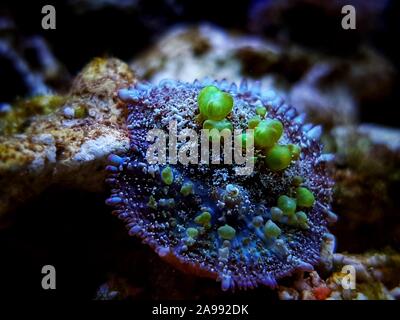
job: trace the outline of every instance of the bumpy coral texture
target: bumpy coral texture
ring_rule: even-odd
[[[127,126],[130,133],[130,150],[128,154],[110,156],[109,179],[112,191],[107,203],[116,207],[114,213],[126,222],[130,234],[139,237],[162,257],[182,270],[221,281],[222,290],[253,288],[260,284],[275,288],[278,279],[289,275],[298,270],[311,270],[319,260],[321,241],[330,235],[326,227],[334,215],[330,210],[330,205],[333,182],[327,173],[327,162],[330,156],[322,154],[322,147],[318,141],[321,131],[320,127],[304,123],[304,115],[300,114],[271,91],[262,92],[258,83],[250,85],[244,80],[239,86],[223,81],[197,81],[190,83],[167,80],[155,85],[141,82],[134,87],[120,91],[120,98],[125,102],[128,109]],[[151,142],[146,141],[147,132],[157,127],[168,132],[168,125],[171,120],[177,121],[178,130],[188,128],[199,131],[202,127],[199,117],[198,97],[200,90],[209,85],[213,85],[230,94],[234,100],[233,110],[227,117],[235,129],[247,129],[249,120],[257,115],[256,109],[263,105],[267,110],[266,119],[277,119],[283,124],[283,133],[279,141],[280,145],[295,144],[301,148],[300,157],[291,161],[287,168],[277,171],[269,170],[260,154],[250,175],[237,175],[234,170],[235,164],[186,165],[150,164],[146,161],[145,155]],[[306,219],[306,223],[302,225],[290,222],[277,204],[279,197],[283,195],[295,199],[299,185],[311,191],[315,198],[315,203],[307,208],[297,208]]]

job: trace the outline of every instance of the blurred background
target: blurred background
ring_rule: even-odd
[[[0,152],[6,153],[8,140],[21,133],[33,118],[47,112],[20,101],[50,94],[67,94],[77,74],[95,57],[115,57],[127,63],[137,78],[157,82],[165,78],[189,81],[206,77],[239,81],[244,78],[262,81],[263,88],[273,89],[299,110],[306,113],[309,121],[323,126],[325,151],[335,153],[335,196],[333,208],[340,218],[331,231],[337,236],[337,251],[361,254],[372,251],[391,255],[400,245],[400,166],[400,137],[398,111],[400,98],[399,59],[400,10],[398,0],[348,0],[340,1],[295,0],[191,1],[167,0],[103,0],[17,1],[0,3],[0,143]],[[17,275],[27,295],[41,291],[37,287],[38,271],[44,263],[58,263],[57,268],[68,271],[57,295],[90,299],[110,294],[109,286],[118,286],[120,294],[132,298],[199,297],[216,294],[214,283],[183,278],[193,284],[190,290],[177,286],[180,275],[160,262],[136,240],[128,238],[120,224],[103,204],[104,192],[85,192],[60,184],[47,188],[27,201],[14,197],[0,210],[0,240],[4,246],[1,278],[6,282],[9,274]],[[56,9],[56,30],[42,30],[42,6],[51,3]],[[351,3],[356,9],[356,30],[343,30],[341,7]],[[24,171],[3,165],[2,194],[10,193],[13,177],[23,175]],[[400,280],[392,275],[382,282],[392,289]],[[254,291],[246,296],[273,295],[266,291]],[[7,295],[21,294],[15,287]],[[81,286],[71,283],[69,279],[77,279]],[[167,290],[172,286],[177,288],[172,294]],[[137,274],[132,278],[132,268]]]
[[[345,79],[356,102],[363,105],[358,110],[362,120],[397,125],[394,115],[396,96],[395,84],[399,50],[395,40],[399,30],[399,11],[397,1],[255,1],[241,1],[237,3],[217,2],[209,0],[201,1],[155,0],[151,1],[131,0],[115,1],[111,0],[89,1],[77,0],[53,1],[57,14],[56,30],[42,30],[41,25],[41,7],[51,2],[35,1],[26,3],[18,1],[2,2],[0,30],[1,39],[1,87],[5,89],[1,91],[0,102],[11,102],[17,96],[24,96],[35,90],[41,90],[40,84],[30,84],[26,73],[39,74],[44,86],[59,90],[68,87],[68,80],[95,56],[111,55],[132,63],[140,63],[142,76],[150,79],[163,77],[196,78],[204,75],[235,78],[244,76],[257,79],[273,76],[282,90],[289,91],[307,76],[316,64],[338,64],[332,79],[338,81]],[[341,9],[346,3],[356,6],[357,30],[343,30],[341,26]],[[201,73],[201,67],[194,65],[201,63],[202,54],[215,64],[223,57],[227,57],[226,66],[218,65],[209,66]],[[181,61],[186,67],[182,70],[174,65],[182,58],[190,59],[190,54],[194,54],[193,61]],[[146,65],[144,59],[160,59]],[[372,104],[378,101],[380,105],[380,113]],[[199,71],[189,69],[191,64]],[[158,50],[159,57],[154,57]]]

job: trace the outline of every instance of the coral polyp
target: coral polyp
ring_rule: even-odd
[[[329,218],[334,215],[330,210],[333,182],[327,171],[327,155],[322,155],[322,146],[318,141],[321,131],[320,127],[302,123],[305,115],[299,115],[296,110],[270,91],[262,92],[256,82],[252,87],[244,80],[239,86],[223,81],[195,81],[191,83],[167,80],[158,84],[140,83],[133,87],[120,90],[119,97],[128,109],[127,125],[130,135],[130,151],[123,155],[111,155],[107,169],[110,173],[108,180],[111,186],[111,196],[106,202],[115,207],[114,213],[126,222],[130,234],[139,237],[162,257],[181,270],[221,281],[222,290],[254,288],[260,284],[275,288],[278,280],[298,270],[311,270],[319,260],[322,241],[329,233],[327,227]],[[153,142],[147,139],[148,132],[155,128],[169,132],[171,122],[175,122],[178,130],[189,129],[199,132],[203,127],[233,130],[254,129],[254,169],[248,174],[239,176],[235,170],[240,164],[230,163],[153,163],[147,161],[146,153]],[[188,142],[184,139],[176,142],[178,148]],[[246,142],[248,137],[248,133],[243,133],[241,139]],[[169,138],[169,148],[173,141]]]

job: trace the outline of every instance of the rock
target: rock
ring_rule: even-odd
[[[89,190],[103,190],[105,173],[103,169],[106,157],[111,153],[120,153],[128,148],[129,142],[124,126],[124,118],[123,113],[118,104],[115,93],[118,88],[125,87],[137,81],[132,72],[126,64],[116,59],[101,59],[97,58],[90,62],[75,79],[68,95],[64,96],[64,101],[55,111],[45,115],[30,115],[21,122],[28,123],[27,127],[18,128],[19,132],[0,136],[0,184],[2,188],[0,198],[0,219],[5,217],[9,213],[31,197],[54,185]]]
[[[344,59],[340,57],[318,52],[296,45],[279,45],[274,41],[259,37],[229,33],[210,24],[202,24],[195,26],[181,26],[170,29],[150,48],[131,62],[132,67],[140,77],[155,82],[168,78],[191,82],[196,78],[201,79],[207,77],[232,81],[238,81],[243,78],[260,81],[263,89],[272,89],[284,97],[299,110],[308,113],[308,121],[322,124],[328,129],[338,125],[357,123],[359,116],[359,104],[366,102],[371,103],[383,98],[390,92],[394,81],[394,67],[385,58],[369,47],[361,47],[355,54]]]
[[[334,266],[334,270],[325,277],[316,271],[298,274],[291,286],[279,286],[277,291],[280,299],[287,300],[366,300],[390,300],[397,299],[398,285],[400,279],[397,271],[400,263],[400,258],[399,254],[391,251],[376,253],[367,253],[354,255],[342,253],[334,254],[333,260]],[[355,289],[348,289],[343,287],[342,282],[346,281],[345,277],[350,274],[343,269],[344,266],[354,268],[355,276]]]
[[[260,63],[265,70],[256,72],[264,76],[268,65],[274,64],[281,53],[279,48],[272,44],[255,37],[232,35],[223,30],[208,24],[202,24],[194,27],[181,26],[173,28],[161,37],[157,43],[146,52],[132,61],[131,65],[132,69],[137,71],[138,76],[153,82],[158,82],[163,79],[168,78],[185,81],[192,81],[196,78],[201,79],[207,77],[218,79],[226,78],[230,81],[239,81],[243,76],[243,67],[242,60],[258,57]],[[259,68],[257,64],[252,68]]]
[[[394,66],[374,50],[365,46],[360,48],[358,53],[346,59],[319,56],[314,53],[314,62],[303,77],[292,86],[288,95],[290,102],[300,110],[306,112],[312,121],[324,124],[328,129],[334,126],[358,123],[361,113],[365,116],[372,111],[365,108],[364,104],[375,106],[389,95],[393,87],[395,76]]]
[[[363,135],[367,136],[370,140],[373,145],[381,145],[387,147],[391,152],[396,153],[400,152],[400,130],[392,128],[387,128],[373,124],[363,124],[358,127],[358,131]]]
[[[327,285],[332,291],[334,296],[340,297],[343,299],[353,299],[392,300],[396,298],[389,291],[399,285],[400,278],[398,273],[398,269],[400,265],[400,257],[398,253],[388,250],[374,253],[376,252],[355,255],[338,253],[334,255],[334,264],[337,271],[330,276],[326,281]],[[343,288],[342,281],[343,277],[347,276],[348,272],[342,272],[344,266],[348,267],[350,266],[354,267],[356,287],[355,289],[349,289]]]
[[[396,70],[393,64],[390,62],[376,50],[366,46],[362,46],[356,54],[347,59],[341,61],[337,67],[336,71],[343,74],[337,78],[345,80],[354,97],[356,98],[359,103],[363,102],[368,103],[377,102],[379,103],[389,95],[394,86]]]
[[[313,122],[324,124],[325,128],[329,128],[334,125],[345,124],[355,124],[358,119],[357,103],[350,92],[349,88],[340,84],[336,84],[325,87],[320,85],[323,79],[333,72],[334,65],[326,63],[316,63],[306,75],[291,88],[289,95],[289,102],[293,104],[299,111],[307,113],[309,119]]]
[[[336,183],[333,207],[339,218],[334,231],[339,240],[339,250],[346,250],[358,252],[371,248],[381,248],[387,245],[398,247],[400,243],[400,217],[399,213],[400,203],[396,195],[400,184],[400,150],[399,146],[400,136],[400,130],[368,124],[364,124],[357,127],[351,126],[336,127],[332,130],[333,144],[331,151],[336,153],[336,162],[335,179]]]

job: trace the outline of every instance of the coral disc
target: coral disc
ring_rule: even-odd
[[[121,90],[118,95],[128,109],[127,126],[130,133],[131,147],[127,154],[110,156],[107,169],[110,173],[108,180],[112,189],[108,203],[116,208],[115,213],[126,222],[130,234],[139,237],[161,256],[182,270],[217,279],[221,284],[223,290],[253,288],[260,284],[274,287],[279,279],[299,270],[310,270],[319,260],[320,249],[323,238],[328,232],[327,227],[333,183],[327,171],[327,155],[322,154],[322,147],[318,140],[321,133],[321,127],[303,123],[304,117],[271,91],[262,92],[256,83],[250,86],[244,80],[239,86],[223,81],[195,81],[191,83],[168,80],[156,85],[141,82],[133,87]],[[250,174],[236,175],[237,164],[215,164],[149,163],[146,154],[153,142],[146,139],[148,132],[156,128],[161,129],[168,135],[171,121],[176,123],[178,133],[185,128],[200,132],[205,122],[218,128],[230,128],[246,130],[249,126],[258,128],[259,149],[256,145],[254,168]],[[209,97],[200,99],[200,103],[214,102],[210,107],[223,105],[228,93],[234,100],[233,109],[225,108],[223,115],[232,110],[223,120],[204,119],[199,111],[199,91],[210,85],[224,91],[223,95],[210,92]],[[186,142],[178,140],[176,148],[180,149]],[[221,95],[225,100],[215,101]],[[296,190],[301,193],[296,197]]]

